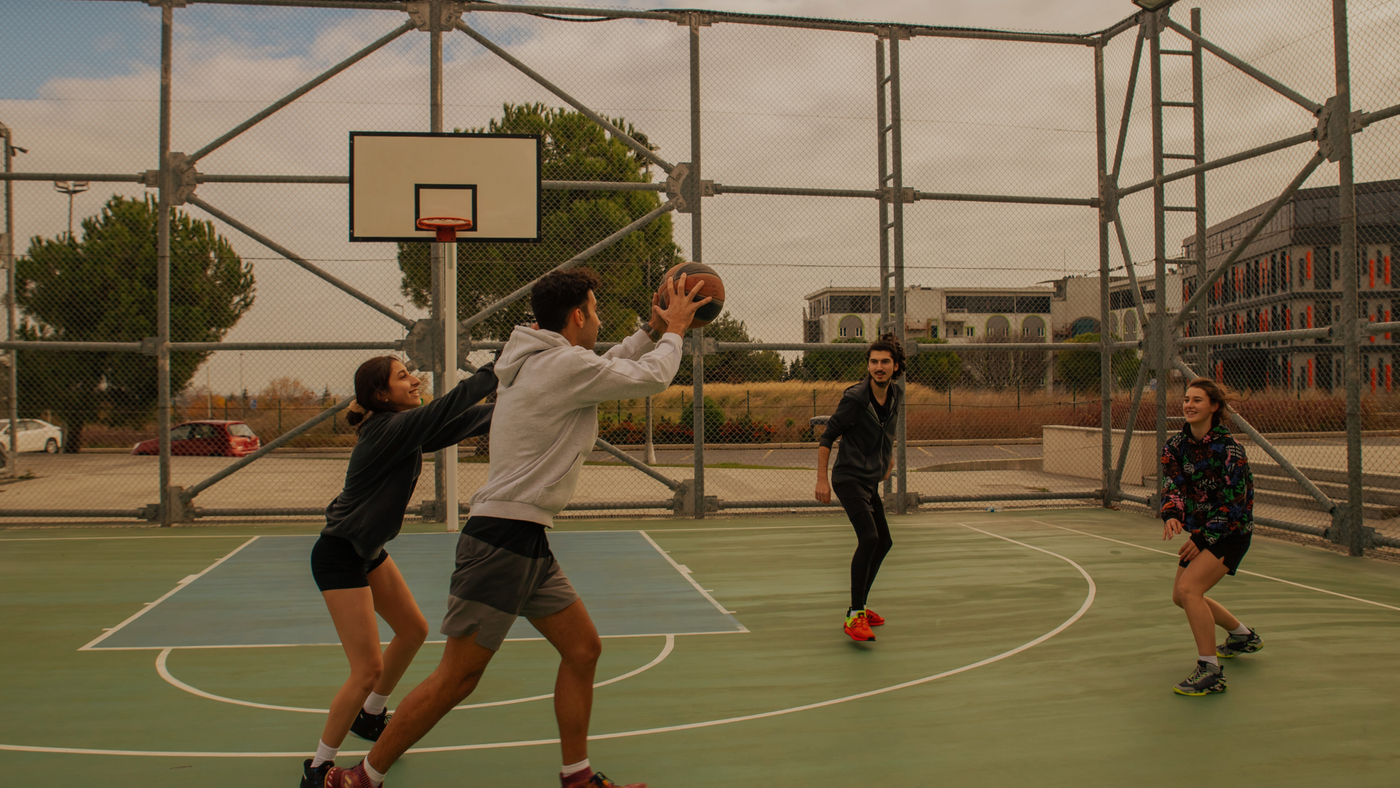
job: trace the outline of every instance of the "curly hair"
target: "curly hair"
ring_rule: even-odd
[[[598,275],[587,268],[582,267],[563,271],[551,272],[542,277],[534,284],[531,294],[531,305],[535,320],[541,329],[557,332],[565,326],[571,313],[576,309],[586,309],[589,291],[598,292],[602,283]]]
[[[903,375],[905,367],[905,355],[901,345],[893,333],[887,333],[880,336],[868,346],[865,356],[868,363],[871,352],[876,351],[888,352],[896,365],[896,369],[890,379],[897,379]]]

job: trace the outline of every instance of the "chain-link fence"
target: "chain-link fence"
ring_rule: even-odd
[[[1400,545],[1400,402],[1393,390],[1392,246],[1400,229],[1399,133],[1394,3],[1296,0],[1262,15],[1255,3],[1220,0],[1139,13],[1093,34],[1053,34],[684,11],[460,3],[236,0],[232,2],[53,4],[54,23],[90,36],[93,46],[65,58],[0,40],[3,62],[10,315],[8,484],[0,489],[0,517],[35,519],[316,517],[339,489],[354,434],[343,421],[355,366],[373,354],[400,353],[443,390],[454,377],[441,352],[454,314],[465,340],[463,371],[490,358],[514,325],[529,323],[527,284],[557,266],[584,263],[599,273],[603,343],[629,335],[670,266],[700,259],[725,276],[726,313],[690,338],[676,383],[660,396],[599,406],[599,441],[569,512],[677,514],[814,510],[815,442],[844,390],[864,374],[866,344],[886,330],[902,336],[909,355],[897,458],[885,498],[894,510],[970,506],[1155,505],[1160,444],[1181,426],[1180,391],[1189,375],[1213,376],[1241,394],[1232,425],[1252,458],[1259,522],[1362,549]],[[346,137],[362,130],[538,134],[543,138],[541,242],[457,245],[455,314],[443,305],[441,272],[454,270],[429,245],[347,242]],[[481,438],[436,458],[412,514],[442,520],[483,482],[491,447]]]

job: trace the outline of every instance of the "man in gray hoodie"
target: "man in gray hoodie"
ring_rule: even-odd
[[[671,283],[667,309],[653,305],[649,323],[601,356],[593,352],[600,326],[595,292],[601,281],[587,268],[547,274],[532,287],[532,304],[537,326],[515,328],[494,367],[499,384],[490,435],[491,456],[487,482],[472,497],[471,514],[460,535],[447,612],[441,631],[449,638],[436,671],[405,698],[368,756],[353,770],[328,773],[327,788],[371,788],[380,784],[387,768],[473,690],[517,617],[523,615],[562,655],[554,695],[564,767],[560,779],[565,788],[614,788],[617,784],[592,771],[586,753],[594,674],[602,644],[591,618],[550,551],[545,533],[553,518],[570,500],[597,435],[597,405],[605,401],[646,397],[664,392],[674,377],[681,361],[681,337],[699,308],[711,299],[693,299],[700,286],[686,291],[684,275]]]

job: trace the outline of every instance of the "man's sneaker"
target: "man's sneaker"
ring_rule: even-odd
[[[1223,658],[1231,658],[1240,654],[1255,653],[1263,648],[1262,640],[1256,632],[1251,629],[1248,634],[1242,635],[1229,634],[1224,643],[1217,645],[1216,650],[1217,656]]]
[[[1225,691],[1227,687],[1222,667],[1198,660],[1196,668],[1188,678],[1174,687],[1175,693],[1190,696],[1203,696],[1213,693]]]
[[[593,772],[588,768],[581,772],[561,778],[562,788],[647,788],[646,783],[638,783],[623,785],[613,782],[603,774]]]
[[[883,625],[885,621],[884,617],[867,608],[865,612],[867,622],[870,627],[875,627]]]
[[[361,708],[349,731],[359,737],[371,741],[377,741],[384,730],[391,716],[386,709],[377,715],[370,715]]]
[[[316,767],[311,767],[312,759],[306,759],[304,763],[304,772],[301,784],[301,788],[324,788],[327,772],[335,766],[334,761],[327,761]]]
[[[363,769],[362,763],[351,769],[345,769],[333,766],[325,775],[325,788],[374,788],[373,784]]]
[[[865,611],[858,611],[853,615],[847,617],[844,629],[845,633],[857,642],[873,641],[876,639],[870,628]]]

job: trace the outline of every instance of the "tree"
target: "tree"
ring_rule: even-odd
[[[543,190],[540,244],[458,243],[458,317],[466,317],[490,305],[659,206],[661,197],[654,191]],[[503,116],[472,132],[535,134],[543,136],[542,177],[547,180],[650,183],[649,163],[581,113],[537,104],[503,105]],[[585,262],[604,282],[599,295],[602,340],[618,340],[632,332],[638,318],[649,317],[652,297],[665,271],[683,260],[672,238],[672,218],[665,214]],[[431,289],[429,243],[399,243],[398,256],[404,294],[420,307],[429,306]],[[472,329],[472,336],[484,339],[504,339],[515,325],[528,323],[529,299],[523,298]],[[647,145],[647,137],[621,118],[609,120],[639,142]]]
[[[25,318],[18,332],[21,340],[135,342],[157,335],[156,277],[157,207],[152,197],[138,200],[112,196],[99,215],[82,220],[83,240],[32,238],[27,256],[16,262],[16,301]],[[64,452],[79,452],[83,428],[90,423],[131,427],[146,425],[155,413],[158,386],[155,357],[129,352],[55,352],[21,351],[19,359],[19,394],[27,409],[54,411],[67,428]],[[170,230],[170,336],[176,342],[219,342],[254,303],[255,281],[251,264],[245,264],[212,225],[174,210]],[[209,353],[177,352],[170,356],[171,394],[182,391]]]
[[[263,403],[265,407],[279,404],[300,406],[314,403],[316,396],[315,392],[298,379],[287,377],[280,377],[269,382],[258,396]]]
[[[1100,335],[1092,333],[1086,333],[1067,339],[1066,343],[1094,345],[1093,348],[1063,352],[1059,354],[1058,364],[1059,376],[1071,390],[1082,392],[1096,390],[1101,387],[1101,351],[1097,346],[1100,341]],[[1113,352],[1110,362],[1113,378],[1120,387],[1129,387],[1135,380],[1140,361],[1135,351],[1128,349]]]
[[[789,375],[790,379],[809,381],[857,381],[865,374],[866,362],[863,345],[869,344],[861,337],[844,337],[833,340],[834,343],[858,344],[863,346],[849,351],[823,350],[806,351],[801,359],[795,360]]]
[[[1003,334],[983,336],[975,340],[975,344],[986,346],[983,350],[966,354],[963,369],[977,386],[996,390],[1039,385],[1048,369],[1046,354],[1042,352],[997,349],[995,345],[1019,342],[1021,338]]]
[[[907,359],[906,377],[910,382],[924,385],[937,390],[944,391],[958,384],[963,374],[963,359],[961,355],[952,351],[934,350],[926,350],[920,346],[918,353]],[[921,346],[947,344],[947,339],[914,338],[913,342]]]
[[[721,352],[704,358],[704,377],[706,382],[734,383],[782,380],[785,370],[783,361],[776,351],[748,351],[737,350]],[[748,343],[754,341],[748,333],[744,322],[735,319],[726,311],[704,329],[704,336],[720,342]],[[678,385],[693,385],[693,355],[684,355],[674,383]]]

